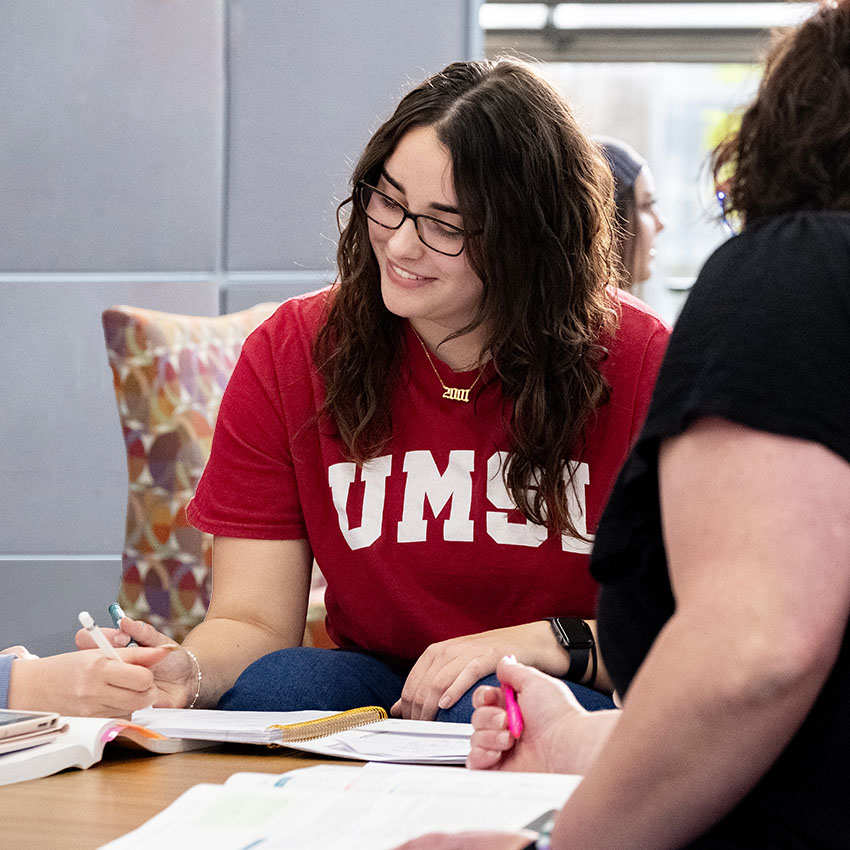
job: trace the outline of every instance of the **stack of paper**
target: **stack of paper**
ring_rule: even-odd
[[[426,832],[477,829],[515,830],[538,823],[563,805],[582,778],[569,775],[472,771],[451,767],[370,764],[365,766],[326,765],[300,769],[283,775],[246,773],[232,775],[224,785],[202,784],[189,789],[169,807],[136,830],[106,845],[100,850],[184,850],[188,847],[202,847],[206,850],[242,850],[249,847],[265,850],[387,850]]]

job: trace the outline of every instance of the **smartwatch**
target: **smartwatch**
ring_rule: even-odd
[[[587,672],[589,662],[591,666],[591,675],[586,685],[591,688],[595,682],[597,670],[597,657],[595,641],[589,624],[579,617],[556,617],[547,619],[560,646],[565,649],[571,661],[565,678],[569,681],[581,683]]]

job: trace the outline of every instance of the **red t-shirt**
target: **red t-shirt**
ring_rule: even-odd
[[[442,387],[408,324],[403,374],[392,396],[393,437],[384,454],[360,469],[345,459],[340,442],[315,417],[323,397],[323,384],[312,362],[312,346],[329,289],[288,300],[248,338],[225,394],[217,420],[211,456],[187,513],[194,526],[216,535],[260,539],[307,539],[326,579],[327,632],[339,646],[415,660],[429,644],[455,636],[534,621],[551,615],[594,617],[597,586],[588,571],[589,544],[571,537],[548,538],[545,529],[527,522],[508,499],[499,468],[510,447],[502,420],[502,395],[499,381],[479,382],[467,404],[442,398]],[[577,524],[593,534],[608,494],[644,419],[670,330],[644,303],[620,292],[621,322],[603,369],[612,387],[611,398],[596,414],[577,473],[582,511]],[[447,386],[470,387],[478,372],[456,373],[436,358],[432,359]],[[246,582],[251,580],[250,564],[244,564]]]

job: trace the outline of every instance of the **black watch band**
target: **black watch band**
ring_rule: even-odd
[[[597,669],[597,660],[595,640],[589,624],[579,617],[555,617],[548,619],[554,634],[558,642],[567,652],[570,658],[570,665],[565,678],[569,681],[581,683],[587,673],[588,665],[592,663],[591,675],[586,685],[591,688],[595,682]]]

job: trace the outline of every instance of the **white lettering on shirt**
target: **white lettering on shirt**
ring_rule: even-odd
[[[443,522],[443,539],[447,541],[473,541],[473,523],[470,517],[472,494],[472,473],[474,466],[474,452],[466,450],[450,451],[447,470],[441,476],[430,451],[411,451],[406,453],[403,469],[407,473],[402,518],[398,525],[398,542],[422,542],[426,540],[428,522],[424,517],[424,503],[427,496],[435,517],[451,499],[450,517]]]
[[[488,459],[487,496],[492,505],[500,510],[487,512],[486,521],[488,535],[498,543],[535,547],[540,545],[548,538],[548,530],[543,526],[531,522],[524,518],[520,521],[509,521],[508,512],[515,511],[516,507],[506,488],[502,472],[507,453],[497,452]],[[587,538],[585,489],[589,484],[589,467],[587,463],[569,462],[573,472],[574,486],[569,486],[569,474],[565,471],[564,476],[567,486],[569,512],[578,532]],[[583,540],[564,533],[561,538],[562,551],[582,554],[591,552],[592,540]]]
[[[391,456],[384,456],[371,460],[362,466],[361,476],[365,486],[364,491],[361,525],[355,528],[351,528],[348,516],[347,505],[349,490],[355,479],[357,467],[353,462],[345,462],[331,465],[328,470],[329,483],[331,488],[333,502],[336,508],[341,531],[346,541],[352,550],[368,547],[380,537],[382,525],[386,487],[386,481],[391,469]]]
[[[441,474],[430,451],[418,450],[405,453],[403,468],[406,475],[401,519],[397,524],[397,542],[424,542],[427,538],[429,520],[425,516],[425,499],[435,517],[451,502],[449,517],[442,522],[442,539],[446,541],[472,542],[475,525],[471,517],[472,493],[472,474],[475,463],[474,452],[467,450],[450,451],[446,471]],[[361,468],[361,479],[364,485],[361,524],[352,529],[348,512],[348,497],[357,475],[357,465],[351,462],[332,464],[328,470],[328,479],[342,534],[352,550],[368,547],[380,538],[383,523],[387,480],[391,474],[392,456],[388,455],[371,460]],[[498,544],[538,547],[548,538],[548,530],[543,526],[508,515],[517,509],[505,486],[502,471],[508,453],[496,452],[487,461],[487,499],[495,509],[485,512],[486,533]],[[568,469],[564,474],[568,487],[569,511],[577,530],[587,541],[564,533],[561,538],[561,550],[585,555],[591,551],[593,535],[587,535],[586,514],[586,489],[590,482],[589,464],[569,462],[574,484],[569,484]]]

